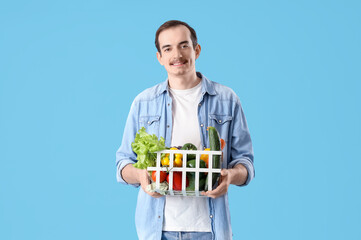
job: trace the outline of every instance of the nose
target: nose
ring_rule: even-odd
[[[176,48],[174,52],[174,56],[172,57],[177,58],[178,58],[182,57],[182,53],[180,49],[178,48]]]

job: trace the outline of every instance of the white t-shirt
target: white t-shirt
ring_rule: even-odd
[[[190,89],[182,90],[170,89],[170,95],[173,101],[172,112],[173,124],[171,146],[181,146],[187,143],[193,143],[198,149],[202,149],[200,135],[200,128],[198,120],[198,106],[201,95],[201,82],[198,85]],[[166,196],[165,207],[164,212],[163,231],[188,231],[211,232],[211,223],[209,215],[209,210],[208,199],[205,197],[198,197]]]

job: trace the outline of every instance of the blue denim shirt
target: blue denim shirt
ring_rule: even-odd
[[[218,131],[221,137],[226,141],[226,145],[223,151],[223,157],[222,168],[232,168],[237,164],[243,164],[246,168],[248,172],[248,179],[244,185],[247,185],[254,177],[255,173],[253,163],[253,150],[250,135],[240,101],[234,91],[227,87],[215,82],[209,80],[197,71],[197,75],[202,78],[202,96],[199,103],[198,110],[198,117],[202,146],[209,147],[207,129],[208,126],[214,126]],[[128,185],[121,176],[122,169],[128,164],[132,164],[136,162],[136,156],[131,148],[131,144],[134,140],[136,133],[141,127],[145,127],[148,133],[155,134],[159,137],[164,137],[166,145],[169,147],[171,143],[172,123],[172,99],[169,94],[168,80],[144,91],[137,96],[133,102],[127,119],[122,141],[121,145],[116,153],[117,181]],[[163,220],[163,216],[165,201],[165,197],[157,198],[153,198],[147,194],[140,188],[138,196],[135,218],[137,232],[139,239],[150,240],[157,240],[161,239]],[[209,216],[211,219],[213,239],[223,240],[232,239],[232,233],[230,221],[230,214],[228,204],[228,194],[214,199],[209,198]],[[138,188],[139,184],[132,184]]]

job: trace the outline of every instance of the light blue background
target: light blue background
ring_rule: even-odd
[[[256,177],[247,188],[231,187],[229,191],[234,239],[361,239],[360,153],[361,131],[360,90],[361,70],[361,6],[360,1],[225,1],[215,1],[1,1],[0,8],[0,223],[0,239],[52,239],[136,239],[134,216],[137,189],[116,183],[115,174],[115,153],[120,144],[125,121],[133,98],[142,90],[166,79],[166,71],[157,63],[154,35],[157,28],[165,21],[171,19],[184,20],[196,29],[202,49],[196,68],[209,78],[233,88],[241,99],[254,143]]]

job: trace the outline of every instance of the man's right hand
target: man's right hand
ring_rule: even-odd
[[[150,183],[150,178],[147,170],[145,169],[138,169],[138,175],[139,183],[140,183],[143,190],[145,192],[151,196],[155,198],[158,198],[164,196],[156,192],[151,192],[147,191],[147,187]]]
[[[122,170],[121,175],[126,182],[130,184],[140,184],[144,192],[155,198],[158,198],[164,196],[156,192],[151,192],[147,191],[147,187],[150,183],[150,178],[146,169],[140,169],[136,168],[131,164],[127,164]]]

